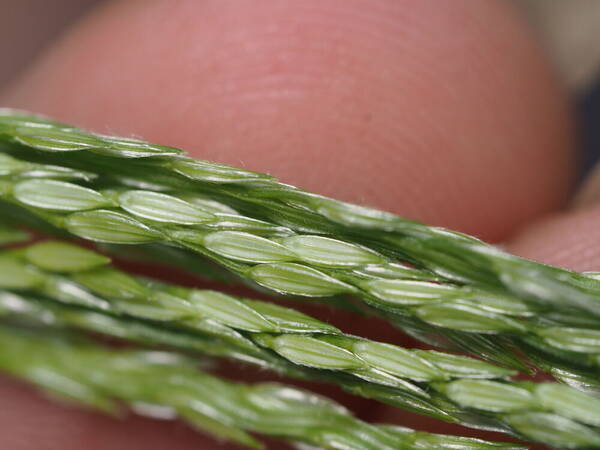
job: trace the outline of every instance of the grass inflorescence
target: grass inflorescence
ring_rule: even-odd
[[[20,340],[31,349],[45,346],[36,334],[49,327],[74,336],[91,331],[138,343],[146,347],[205,354],[256,364],[291,376],[333,382],[351,392],[444,420],[509,433],[522,438],[564,448],[600,447],[600,401],[595,397],[600,381],[600,281],[596,274],[581,274],[515,257],[469,236],[407,220],[388,213],[325,198],[279,182],[271,176],[189,158],[180,150],[134,140],[91,134],[64,124],[4,109],[0,116],[0,207],[7,217],[0,231],[0,245],[17,244],[28,238],[14,223],[104,244],[134,246],[175,264],[185,262],[206,275],[223,276],[200,260],[209,260],[254,287],[294,298],[313,298],[338,307],[349,295],[364,302],[363,311],[383,318],[426,343],[471,354],[497,364],[437,350],[414,350],[358,337],[290,308],[213,291],[185,288],[135,276],[113,268],[106,256],[65,242],[49,241],[5,250],[0,253],[0,312],[5,322],[36,332],[6,331],[2,338]],[[264,432],[331,448],[372,448],[356,440],[363,429],[375,448],[485,448],[496,444],[419,434],[398,428],[366,426],[347,415],[331,417],[340,434],[328,440],[304,422],[299,413],[280,416],[290,424],[289,435],[215,415],[195,421],[220,434],[250,445],[257,444],[243,430]],[[55,347],[76,357],[94,352],[109,361],[114,355],[87,341],[84,347],[59,337]],[[549,372],[565,384],[513,381],[510,376],[532,367]],[[21,366],[9,356],[5,369],[30,380],[27,370],[43,360],[24,360]],[[182,418],[197,414],[161,399],[155,401],[174,408]],[[134,402],[115,390],[97,400],[104,405],[109,397]],[[143,388],[124,372],[132,393]],[[42,363],[51,366],[58,354],[49,351]],[[207,385],[226,382],[198,375]],[[136,370],[154,370],[154,366],[141,364]],[[165,386],[164,391],[178,392],[178,386]]]

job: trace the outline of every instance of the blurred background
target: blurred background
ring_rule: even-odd
[[[505,0],[513,3],[537,31],[541,42],[561,73],[572,94],[579,117],[582,158],[582,178],[600,158],[600,0]],[[72,23],[103,0],[0,0],[1,9],[0,24],[0,88],[14,78]]]

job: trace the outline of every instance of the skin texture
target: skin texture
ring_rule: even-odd
[[[401,215],[471,233],[492,241],[508,241],[509,250],[556,264],[583,267],[579,251],[565,257],[565,235],[577,236],[577,230],[595,220],[593,212],[544,221],[545,216],[562,210],[573,188],[576,166],[570,112],[561,86],[523,23],[504,2],[366,0],[240,1],[149,1],[108,2],[72,29],[20,78],[0,95],[1,104],[43,113],[103,133],[130,135],[189,150],[193,156],[269,172],[288,182],[323,194],[392,211]],[[7,383],[0,385],[0,447],[18,450],[189,449],[215,448],[216,444],[179,424],[164,424],[141,419],[123,422],[64,409],[32,395],[28,388]],[[416,426],[425,425],[396,411],[370,403],[357,412],[366,418]],[[600,250],[585,252],[585,268],[600,268]],[[371,336],[370,327],[350,327],[352,331]],[[586,242],[588,247],[599,243],[597,231]],[[532,222],[541,223],[519,235]],[[446,431],[427,422],[430,430]]]

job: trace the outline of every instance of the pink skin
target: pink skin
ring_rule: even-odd
[[[40,112],[101,132],[136,136],[187,149],[194,156],[272,173],[284,181],[345,200],[367,204],[431,223],[465,231],[493,241],[505,240],[532,221],[563,207],[571,190],[576,166],[570,116],[564,93],[526,28],[503,2],[369,0],[241,1],[151,1],[109,2],[70,31],[14,85],[0,96],[2,104]],[[0,447],[17,450],[182,449],[215,448],[216,444],[179,424],[169,425],[137,419],[132,424],[66,410],[33,396],[28,389],[7,382],[0,387],[3,407],[0,417]],[[533,230],[515,243],[515,250],[535,257],[545,244]],[[363,417],[403,424],[403,414],[371,404]]]

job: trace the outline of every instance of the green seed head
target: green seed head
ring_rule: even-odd
[[[280,263],[276,264],[260,264],[250,269],[247,274],[248,276],[259,284],[279,292],[296,295],[317,297],[320,296],[329,296],[344,293],[350,293],[354,291],[352,287],[317,270],[303,265],[292,263]]]
[[[416,311],[417,316],[423,321],[436,326],[470,332],[483,333],[512,332],[520,333],[526,330],[526,326],[514,319],[487,311],[470,305],[458,302],[454,304],[440,304],[424,305],[417,308]]]
[[[123,214],[114,211],[106,210],[95,210],[86,212],[76,213],[69,215],[65,223],[66,228],[72,233],[77,236],[95,241],[108,243],[125,244],[136,244],[156,241],[160,241],[162,237],[159,232]]]
[[[489,411],[502,412],[525,410],[535,405],[534,397],[528,390],[507,384],[485,380],[457,380],[446,385],[444,391],[449,398],[462,406]]]
[[[49,241],[32,245],[27,248],[25,252],[25,256],[29,262],[45,270],[53,272],[63,272],[67,273],[84,271],[105,265],[110,263],[110,259],[104,256],[89,250],[73,245],[56,241]]]
[[[442,380],[447,378],[443,373],[434,366],[410,351],[393,345],[367,341],[359,341],[353,345],[354,353],[369,364],[396,376],[408,378],[419,381],[425,381]]]
[[[597,397],[591,396],[571,387],[554,383],[540,383],[534,387],[534,393],[541,406],[550,411],[580,422],[597,427],[600,425],[600,401]]]
[[[366,367],[365,363],[358,358],[352,353],[347,350],[311,337],[298,335],[290,335],[274,338],[270,346],[273,350],[290,360],[298,364],[325,369],[358,369]]]
[[[0,288],[9,289],[28,289],[39,285],[44,282],[45,278],[43,274],[31,267],[14,258],[2,256],[4,257],[0,257]]]
[[[351,267],[383,262],[383,258],[373,251],[348,243],[334,239],[317,236],[298,235],[286,238],[282,241],[283,245],[293,252],[303,261],[321,266],[336,268],[337,267]]]
[[[155,192],[136,190],[138,191],[128,191],[119,195],[119,203],[122,208],[134,215],[143,218],[160,222],[172,223],[186,225],[191,225],[200,224],[208,221],[215,220],[215,216],[199,207],[172,196]]]
[[[560,349],[586,353],[600,353],[600,330],[580,328],[556,327],[542,327],[538,330],[538,334],[549,344]]]
[[[200,181],[205,181],[217,183],[246,183],[272,179],[270,176],[237,168],[205,161],[200,161],[187,158],[179,158],[171,161],[170,165],[174,171],[188,178]]]
[[[245,262],[256,263],[264,263],[295,260],[297,258],[293,253],[281,245],[264,238],[247,233],[228,231],[210,233],[204,237],[204,244],[206,248],[222,256]]]
[[[449,376],[455,378],[460,378],[464,377],[473,378],[501,378],[514,375],[516,371],[492,365],[483,361],[464,356],[430,350],[426,351],[417,349],[416,353],[423,358],[442,370]]]
[[[377,279],[360,283],[361,286],[379,300],[387,304],[408,306],[426,304],[446,300],[451,298],[455,298],[461,295],[461,291],[453,286],[422,281],[406,280],[395,280]]]
[[[67,182],[41,179],[34,180],[21,181],[14,186],[13,195],[20,202],[26,205],[49,210],[60,211],[80,211],[102,207],[106,206],[110,206],[108,201],[99,193],[91,189]]]
[[[550,442],[553,447],[562,448],[596,447],[600,445],[600,433],[576,422],[563,417],[559,415],[540,412],[531,412],[529,413],[518,413],[507,416],[507,422],[515,429],[522,434],[540,442]]]
[[[257,332],[274,332],[278,331],[278,327],[258,312],[247,306],[243,303],[227,295],[212,291],[192,291],[188,298],[196,311],[203,316],[214,319],[221,323],[238,329]]]
[[[80,151],[80,150],[97,148],[102,146],[102,141],[98,138],[92,135],[80,133],[70,130],[66,130],[54,129],[49,127],[29,126],[22,126],[17,128],[13,139],[18,143],[38,150],[56,152],[63,152]]]
[[[282,332],[299,333],[331,333],[336,334],[341,332],[335,327],[312,317],[290,308],[286,308],[272,303],[248,300],[244,300],[244,303],[250,306],[264,317],[277,326]]]

